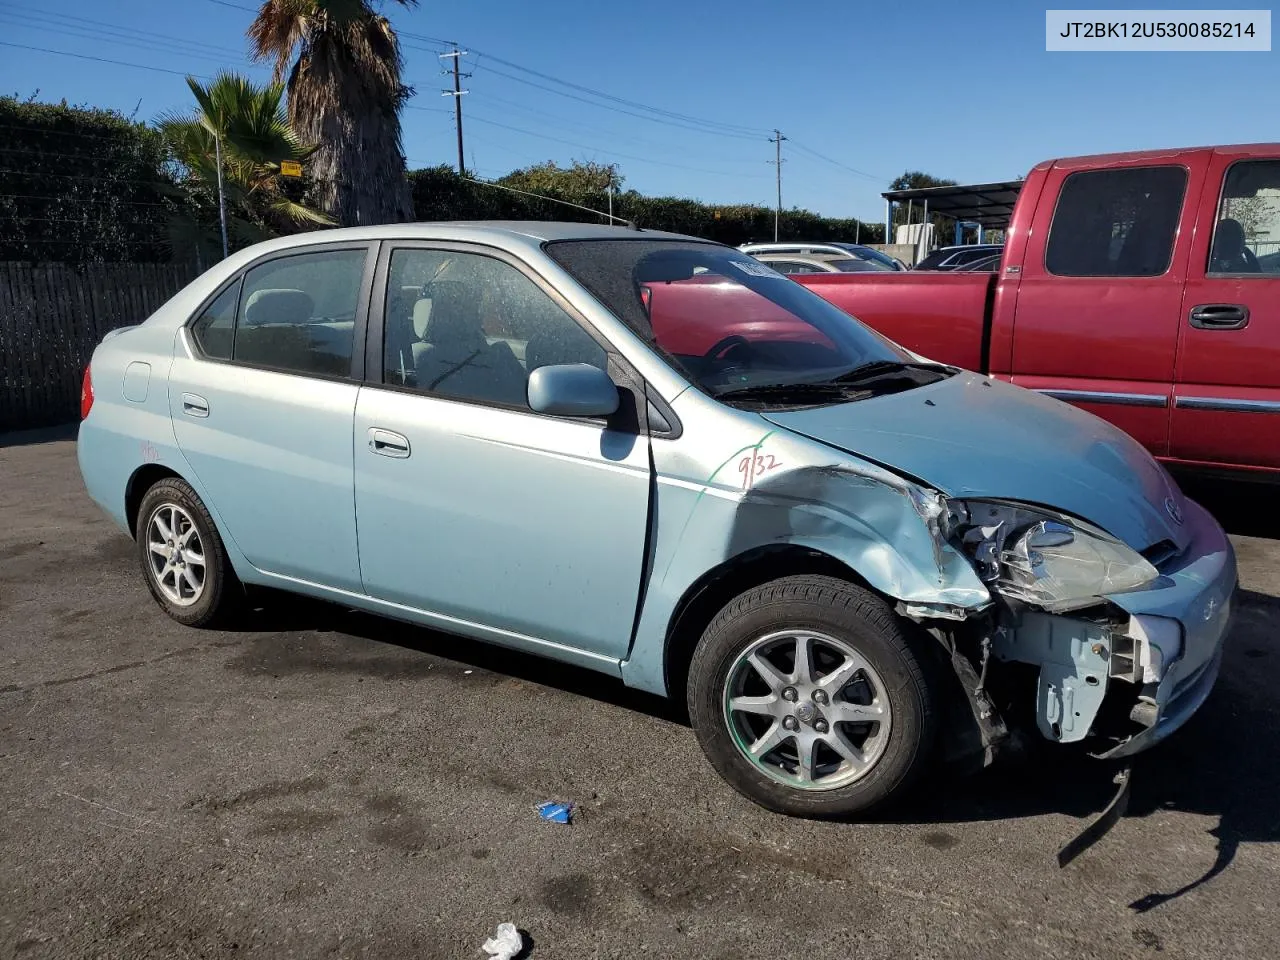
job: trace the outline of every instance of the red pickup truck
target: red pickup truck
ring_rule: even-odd
[[[1170,464],[1243,471],[1261,479],[1280,480],[1280,143],[1104,155],[1047,161],[1033,168],[1022,187],[1011,218],[1000,268],[995,274],[919,272],[802,275],[792,278],[920,355],[985,373],[1074,403],[1116,424]]]

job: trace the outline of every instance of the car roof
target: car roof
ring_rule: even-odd
[[[843,254],[823,251],[812,253],[791,252],[778,250],[779,251],[759,251],[756,259],[764,260],[766,258],[778,260],[801,261],[806,261],[822,263],[827,263],[839,260],[858,260],[848,252]]]
[[[309,245],[374,240],[439,240],[486,243],[502,247],[528,247],[551,241],[613,239],[675,240],[704,243],[715,242],[682,234],[612,225],[554,221],[444,221],[399,223],[315,230],[269,240],[237,252],[243,254],[252,251],[254,256],[277,250],[285,250]]]

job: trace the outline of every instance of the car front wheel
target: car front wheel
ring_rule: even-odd
[[[838,817],[863,812],[900,794],[928,762],[934,737],[934,704],[925,668],[899,618],[879,596],[847,582],[830,577],[798,576],[777,580],[747,591],[728,604],[707,627],[691,662],[688,692],[690,715],[701,746],[715,768],[739,792],[771,810],[805,817]]]
[[[207,627],[227,622],[240,609],[243,599],[243,590],[228,560],[223,544],[210,515],[193,489],[181,479],[169,478],[157,482],[144,495],[137,517],[136,540],[145,579],[154,598],[171,618],[188,626]]]

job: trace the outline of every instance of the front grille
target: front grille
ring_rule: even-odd
[[[1178,556],[1178,547],[1173,541],[1165,539],[1153,544],[1141,551],[1141,555],[1158,570],[1163,572],[1164,568]]]

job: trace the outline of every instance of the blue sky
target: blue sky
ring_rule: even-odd
[[[402,33],[457,41],[468,51],[464,122],[467,162],[484,177],[543,160],[591,159],[619,164],[630,188],[724,202],[774,202],[772,127],[784,132],[783,202],[830,215],[882,220],[886,182],[908,168],[969,182],[1017,177],[1043,158],[1091,152],[1277,139],[1272,102],[1280,77],[1275,53],[1045,53],[1043,5],[984,2],[846,3],[813,8],[755,0],[622,0],[613,4],[522,0],[428,1],[407,12],[392,2],[383,6]],[[0,41],[146,65],[153,71],[0,45],[0,92],[114,108],[143,120],[190,105],[181,73],[210,74],[225,66],[265,79],[269,72],[246,62],[244,33],[254,0],[45,0],[43,6],[0,0]],[[411,166],[456,162],[456,142],[438,41],[405,37],[406,77],[419,91],[404,115],[405,145]],[[698,120],[693,123],[651,114],[540,78],[510,63],[598,92]]]

